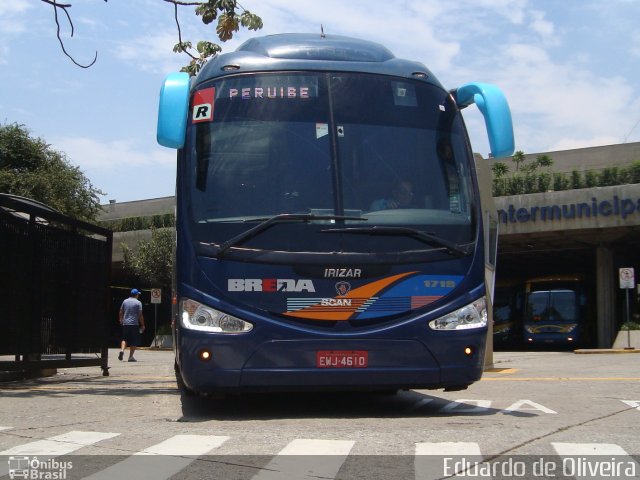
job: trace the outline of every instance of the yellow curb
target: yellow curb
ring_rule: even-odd
[[[484,377],[479,381],[509,381],[513,382],[540,381],[628,381],[640,381],[640,377],[518,377],[515,378],[511,377]]]
[[[574,354],[608,354],[612,353],[616,354],[625,353],[640,353],[640,349],[632,348],[628,349],[582,349],[574,350]]]
[[[492,368],[484,370],[484,373],[491,373],[508,374],[512,374],[516,373],[520,370],[519,369],[513,368]]]

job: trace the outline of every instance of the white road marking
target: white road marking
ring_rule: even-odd
[[[40,461],[45,461],[50,458],[70,454],[84,447],[92,445],[98,442],[118,436],[120,433],[91,432],[79,431],[72,431],[64,434],[16,446],[4,451],[0,452],[0,456],[37,456]],[[8,474],[9,470],[8,464],[4,463],[0,463],[0,477]]]
[[[355,442],[343,440],[296,439],[283,448],[276,457],[269,462],[253,479],[260,480],[307,479],[314,479],[321,478],[326,479],[335,478],[353,446]]]
[[[484,461],[478,444],[474,442],[443,442],[435,443],[426,442],[415,444],[415,451],[414,466],[416,479],[430,480],[436,478],[450,477],[462,472],[470,466]]]
[[[167,479],[175,475],[185,468],[200,456],[208,453],[224,444],[231,437],[223,436],[189,435],[175,435],[169,439],[140,451],[124,460],[91,475],[86,479],[97,480],[108,480],[128,478],[134,478],[142,480],[160,480]]]

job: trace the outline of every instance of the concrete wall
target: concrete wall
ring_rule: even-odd
[[[115,265],[123,262],[124,258],[122,246],[123,242],[133,253],[137,253],[140,241],[151,241],[151,230],[137,230],[139,231],[121,232],[114,232],[113,238],[112,261]]]
[[[574,170],[580,171],[591,170],[600,170],[607,167],[627,165],[636,161],[640,161],[640,142],[584,148],[570,150],[543,152],[528,154],[525,153],[526,163],[532,163],[538,155],[547,155],[553,159],[553,165],[550,169],[555,172],[570,172]],[[515,165],[510,158],[497,160],[492,158],[488,160],[491,165],[497,161],[501,161],[509,165],[511,172],[515,171]]]
[[[103,212],[99,217],[99,221],[104,221],[113,220],[131,217],[141,217],[166,214],[167,213],[174,213],[175,209],[175,196],[165,197],[135,201],[116,203],[118,202],[102,205]]]
[[[615,186],[522,195],[494,198],[499,215],[501,236],[512,234],[533,233],[544,231],[561,231],[585,229],[600,229],[635,226],[640,225],[640,184]]]

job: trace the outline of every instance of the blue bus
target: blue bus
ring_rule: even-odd
[[[493,317],[493,339],[494,347],[498,349],[514,348],[520,346],[522,342],[522,321],[525,292],[525,286],[524,281],[514,280],[505,280],[497,282],[492,305]]]
[[[587,297],[585,283],[581,276],[573,275],[556,275],[528,279],[526,283],[526,306],[523,319],[524,339],[527,345],[578,347],[586,341],[587,321]]]
[[[423,64],[396,58],[387,48],[371,42],[334,35],[285,34],[249,39],[234,52],[214,57],[194,79],[183,73],[168,74],[161,89],[157,136],[161,145],[177,149],[175,304],[175,363],[178,382],[186,393],[218,394],[273,390],[357,389],[392,390],[415,388],[463,389],[481,377],[487,330],[482,219],[474,161],[460,109],[475,103],[484,115],[493,157],[509,155],[514,151],[511,115],[503,93],[490,84],[469,83],[449,92]]]

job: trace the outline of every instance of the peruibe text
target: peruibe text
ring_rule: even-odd
[[[240,98],[244,99],[261,98],[273,99],[278,98],[287,98],[291,99],[298,98],[305,99],[310,98],[309,87],[298,87],[288,86],[286,87],[262,87],[244,88],[240,89],[232,88],[229,89],[229,98]]]

